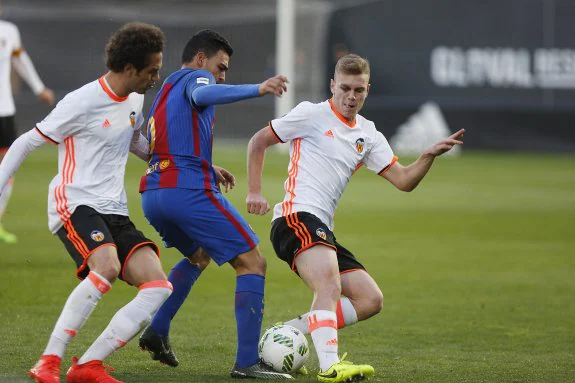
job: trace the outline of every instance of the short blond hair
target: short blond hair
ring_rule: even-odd
[[[370,66],[368,60],[358,55],[354,54],[347,54],[339,59],[336,64],[335,73],[355,75],[365,74],[370,75]]]

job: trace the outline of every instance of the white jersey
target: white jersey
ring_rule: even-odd
[[[277,138],[283,142],[290,141],[290,163],[288,167],[288,178],[284,184],[285,193],[284,201],[275,205],[273,219],[300,211],[308,212],[315,215],[332,230],[334,214],[339,200],[353,173],[363,165],[381,175],[397,160],[383,134],[376,130],[374,123],[358,115],[352,124],[334,109],[330,100],[317,104],[302,102],[282,118],[273,120],[270,125]]]
[[[86,205],[103,214],[115,214],[128,216],[127,199],[124,187],[124,175],[132,137],[135,130],[139,129],[143,121],[142,111],[144,96],[133,92],[128,97],[119,97],[114,94],[103,77],[66,95],[43,121],[37,124],[36,129],[48,141],[58,145],[58,173],[50,183],[48,201],[49,228],[54,234],[71,215],[77,206]]]
[[[17,26],[12,23],[0,20],[0,117],[11,116],[15,114],[15,107],[12,93],[11,78],[11,61],[13,56],[19,55],[22,51],[20,36]]]

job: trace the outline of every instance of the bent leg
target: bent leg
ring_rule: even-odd
[[[354,270],[341,275],[342,295],[348,298],[356,312],[357,320],[362,321],[371,317],[377,314],[382,310],[383,304],[383,294],[374,279],[370,276],[368,272],[364,270]],[[344,309],[341,315],[346,316],[346,312]],[[346,321],[345,325],[351,324]]]
[[[185,257],[176,264],[170,271],[168,278],[173,287],[173,292],[166,302],[163,304],[154,317],[150,325],[154,332],[161,336],[168,337],[171,322],[187,298],[193,285],[200,276],[202,272],[210,264],[210,259],[206,252],[201,248],[189,257]]]
[[[148,245],[137,248],[129,258],[124,266],[124,279],[130,284],[138,287],[139,291],[135,298],[116,313],[104,331],[79,360],[78,366],[93,360],[101,361],[117,349],[128,343],[150,321],[152,316],[169,296],[172,289],[171,284],[167,281],[158,257],[152,248]]]

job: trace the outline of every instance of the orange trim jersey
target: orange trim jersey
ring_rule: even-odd
[[[275,205],[273,219],[299,211],[305,211],[315,215],[333,231],[333,218],[339,200],[352,175],[362,164],[376,173],[383,174],[397,159],[383,134],[377,130],[374,123],[358,115],[352,124],[343,120],[328,100],[318,104],[303,102],[298,105],[284,117],[271,121],[270,126],[276,138],[282,142],[290,141],[290,162],[288,168],[288,177],[284,184],[285,194],[284,201]]]
[[[122,98],[115,95],[103,77],[66,95],[43,121],[37,124],[36,129],[47,141],[58,145],[58,173],[50,183],[48,202],[49,228],[54,233],[62,227],[78,205],[88,206],[103,214],[114,214],[128,216],[127,198],[124,186],[124,175],[132,138],[135,131],[139,129],[144,120],[142,113],[144,96],[136,93]]]
[[[20,35],[17,27],[12,23],[0,20],[0,117],[11,116],[15,114],[15,108],[10,77],[11,73],[11,63],[12,57],[18,55],[22,51]]]

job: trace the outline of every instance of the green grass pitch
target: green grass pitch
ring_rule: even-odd
[[[413,193],[400,193],[384,180],[363,168],[353,177],[336,214],[336,235],[366,266],[385,293],[385,303],[381,315],[340,331],[340,351],[347,351],[349,360],[374,365],[377,374],[372,381],[402,382],[575,382],[575,156],[531,155],[466,152],[460,158],[438,159],[429,175]],[[26,373],[42,352],[66,298],[76,284],[73,263],[59,240],[47,231],[46,203],[48,183],[56,171],[56,150],[44,147],[29,157],[17,174],[15,192],[5,219],[5,227],[19,235],[19,245],[0,244],[0,382],[25,382]],[[194,287],[190,297],[172,323],[172,342],[182,364],[175,369],[155,363],[132,342],[105,361],[116,368],[115,377],[128,382],[207,382],[230,381],[229,370],[234,362],[236,333],[233,309],[235,279],[232,267],[211,265]],[[279,320],[286,320],[308,310],[312,295],[273,253],[268,239],[270,216],[256,217],[244,214],[261,238],[261,247],[268,260],[264,329]],[[69,348],[62,367],[65,374],[72,356],[81,354],[109,322],[114,312],[134,297],[135,289],[117,281]],[[232,147],[216,147],[215,162],[234,172],[239,184],[227,197],[245,214],[245,144]],[[138,227],[153,239],[159,238],[143,217],[137,188],[146,165],[134,157],[130,159],[126,180],[132,218]],[[264,193],[272,204],[281,199],[288,157],[271,151],[266,158]],[[163,248],[162,261],[166,272],[180,258],[176,251]],[[317,369],[317,360],[313,351],[307,366]],[[297,379],[308,382],[315,381],[314,375]]]

